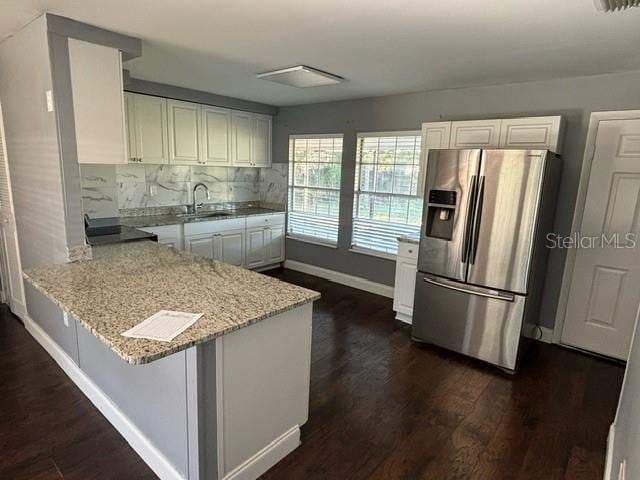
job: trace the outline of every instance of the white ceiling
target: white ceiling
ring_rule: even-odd
[[[292,0],[0,0],[0,38],[5,38],[41,13],[47,11],[143,39],[143,56],[125,64],[134,77],[277,105],[286,105],[429,90],[527,81],[640,69],[640,9],[614,14],[598,14],[590,0]],[[276,84],[255,78],[255,73],[297,65],[304,64],[346,77],[347,81],[341,85],[302,89]]]

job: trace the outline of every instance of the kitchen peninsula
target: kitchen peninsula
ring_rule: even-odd
[[[307,421],[308,410],[312,303],[320,294],[245,269],[182,252],[149,241],[93,247],[93,260],[34,268],[24,272],[25,280],[65,312],[65,324],[77,331],[77,367],[99,393],[111,404],[105,414],[161,478],[211,479],[256,478],[300,444],[300,426]],[[161,309],[205,314],[202,318],[170,343],[124,337],[122,333]],[[100,404],[76,381],[94,403]]]

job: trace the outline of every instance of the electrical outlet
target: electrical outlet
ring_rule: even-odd
[[[66,327],[69,327],[69,321],[68,314],[67,312],[63,312],[63,322]]]
[[[618,480],[626,480],[626,459],[625,459],[620,463],[619,468]]]

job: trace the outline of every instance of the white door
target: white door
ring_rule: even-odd
[[[185,250],[193,254],[213,259],[215,250],[214,245],[214,237],[210,235],[203,237],[185,237]]]
[[[216,253],[214,258],[222,262],[238,266],[243,266],[244,260],[244,230],[237,230],[233,231],[227,231],[216,234]]]
[[[578,248],[575,253],[575,261],[571,279],[564,325],[561,339],[563,343],[619,359],[626,359],[640,298],[640,238],[625,238],[627,234],[636,235],[640,234],[640,119],[634,120],[604,120],[599,122],[584,211],[579,229],[580,236],[584,239],[594,238],[595,248]],[[619,235],[620,248],[603,246],[602,235],[609,239],[615,234]]]
[[[169,163],[168,130],[167,119],[167,100],[163,98],[145,95],[134,94],[133,98],[135,111],[136,139],[136,156],[139,162],[153,164],[164,164]]]
[[[269,227],[266,231],[266,264],[273,264],[282,262],[284,259],[285,232],[284,225],[277,225]]]
[[[202,148],[201,157],[202,161],[212,165],[231,165],[230,145],[231,139],[231,111],[226,109],[206,106],[202,106]]]
[[[2,287],[11,311],[23,320],[26,318],[26,308],[22,276],[22,271],[17,234],[13,209],[13,200],[11,190],[11,184],[4,141],[4,132],[2,114],[0,110],[0,240],[1,244],[0,257],[2,264]]]
[[[253,119],[252,157],[254,166],[265,167],[271,165],[271,116],[255,115]]]
[[[266,227],[257,227],[259,228],[248,229],[246,232],[246,264],[248,268],[255,268],[264,265],[266,260],[265,237]]]
[[[199,134],[199,127],[200,105],[191,103],[173,100],[167,100],[169,136],[169,157],[170,163],[181,164],[200,163]]]
[[[252,152],[252,115],[245,112],[232,112],[232,164],[238,166],[252,166],[253,161]]]

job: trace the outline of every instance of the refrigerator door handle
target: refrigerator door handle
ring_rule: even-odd
[[[478,238],[480,229],[480,225],[482,218],[482,213],[484,196],[485,184],[485,176],[480,176],[480,180],[479,184],[476,211],[474,222],[473,232],[471,238],[471,244],[469,256],[470,256],[469,260],[470,264],[474,264],[476,257],[478,245]]]
[[[477,183],[477,179],[476,175],[472,175],[469,187],[469,197],[467,206],[466,219],[462,245],[461,263],[466,263],[469,252],[469,245],[471,238],[471,231],[473,224],[473,215],[475,207],[475,203]]]
[[[489,298],[511,302],[513,302],[515,298],[514,295],[505,293],[492,293],[484,292],[457,286],[435,280],[428,277],[423,277],[424,282],[437,286],[473,295]]]

